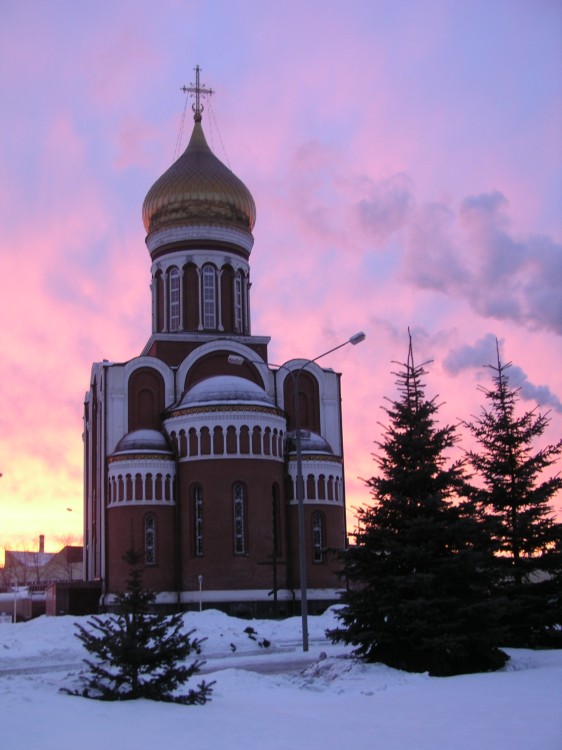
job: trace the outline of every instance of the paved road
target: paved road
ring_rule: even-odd
[[[288,644],[273,651],[265,650],[253,653],[201,655],[205,663],[200,670],[201,675],[228,669],[241,669],[262,674],[276,674],[298,672],[318,659],[319,649],[313,646],[311,651],[303,653],[296,644]],[[0,678],[5,676],[43,674],[51,672],[72,671],[82,669],[84,665],[82,660],[51,663],[46,662],[31,664],[27,659],[8,667],[0,667]]]

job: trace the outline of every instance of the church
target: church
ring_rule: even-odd
[[[169,609],[218,608],[240,617],[298,614],[303,594],[310,612],[318,612],[337,599],[340,585],[334,551],[346,545],[345,504],[340,374],[320,366],[315,360],[295,359],[278,365],[268,362],[269,337],[251,331],[250,268],[256,209],[250,190],[210,150],[203,129],[203,97],[213,92],[200,86],[198,67],[196,84],[184,90],[194,95],[194,127],[186,150],[149,189],[141,211],[150,258],[152,332],[140,355],[126,362],[94,362],[84,408],[84,580],[101,582],[101,607],[110,609],[116,593],[124,591],[129,569],[123,555],[133,548],[142,558],[144,586],[159,592],[157,602]],[[358,334],[339,346],[358,343],[365,335]]]

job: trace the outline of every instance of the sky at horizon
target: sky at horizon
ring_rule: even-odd
[[[484,402],[478,386],[489,384],[497,337],[514,385],[521,386],[520,410],[550,411],[551,421],[541,444],[558,442],[562,434],[562,4],[553,0],[321,0],[273,2],[213,0],[118,0],[79,4],[65,0],[4,0],[0,22],[0,254],[0,343],[2,352],[0,387],[0,548],[33,548],[42,532],[51,551],[82,534],[82,414],[92,361],[125,361],[139,354],[150,335],[150,259],[144,241],[140,207],[149,188],[173,161],[186,100],[179,87],[194,81],[194,65],[202,65],[202,81],[216,91],[204,113],[203,127],[212,150],[248,185],[258,208],[252,257],[252,334],[271,335],[270,362],[315,357],[364,329],[367,341],[325,357],[321,364],[342,372],[347,508],[370,502],[364,479],[375,473],[372,454],[381,435],[385,398],[395,396],[394,362],[405,362],[410,327],[417,362],[429,361],[425,394],[439,397],[441,424],[472,419]],[[189,104],[180,147],[184,149],[192,127]]]

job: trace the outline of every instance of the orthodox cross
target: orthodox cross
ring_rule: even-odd
[[[191,83],[189,87],[184,86],[180,88],[183,92],[188,93],[195,97],[195,103],[191,105],[195,115],[200,115],[204,108],[200,100],[201,96],[211,95],[215,92],[210,88],[206,88],[200,84],[200,66],[196,65],[195,69],[196,75],[196,80],[195,84]]]

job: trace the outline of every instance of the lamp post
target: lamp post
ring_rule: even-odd
[[[299,383],[301,373],[310,365],[331,353],[349,344],[356,345],[365,340],[366,336],[365,332],[358,332],[344,342],[313,358],[308,360],[299,368],[295,370],[291,370],[284,365],[270,365],[285,370],[291,375],[293,381],[295,426],[295,448],[297,467],[295,490],[298,509],[300,589],[302,632],[302,648],[304,653],[309,651],[308,615],[305,521],[304,504],[304,491],[302,471],[302,447],[300,423],[299,394]],[[230,355],[227,360],[232,364],[242,365],[245,358],[239,355]]]

